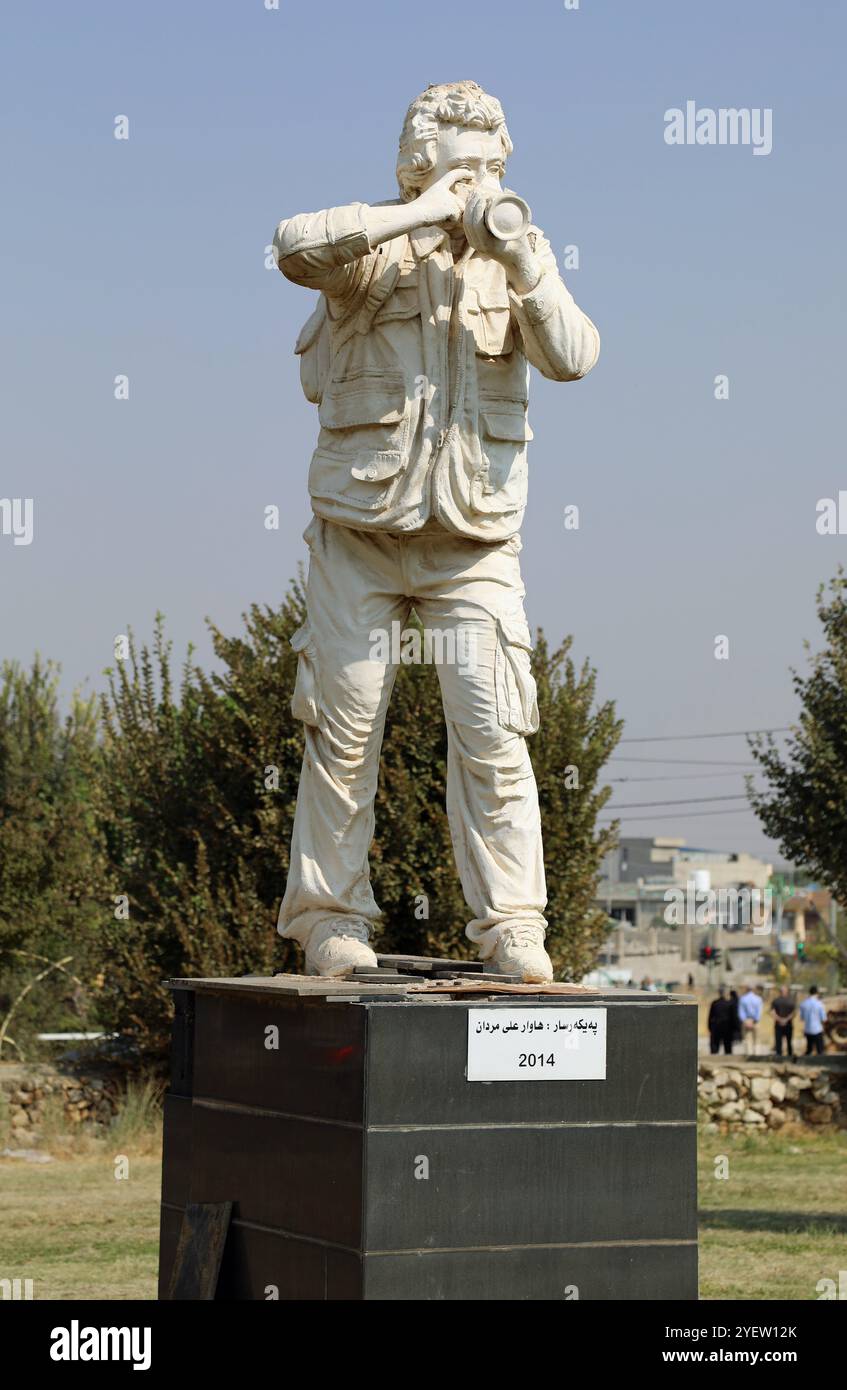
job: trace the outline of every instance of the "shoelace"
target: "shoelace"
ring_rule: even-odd
[[[543,947],[543,938],[541,934],[541,928],[527,925],[506,928],[502,935],[518,946]]]
[[[367,944],[369,941],[369,934],[367,926],[360,922],[348,923],[339,923],[335,930],[338,935],[342,935],[346,937],[352,937]]]

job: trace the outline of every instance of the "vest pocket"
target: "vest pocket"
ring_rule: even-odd
[[[522,510],[526,504],[527,490],[527,469],[526,444],[533,436],[525,416],[525,407],[520,402],[482,400],[480,404],[480,429],[484,466],[474,477],[471,486],[471,501],[475,511],[493,515],[503,515]]]
[[[326,429],[341,430],[364,425],[397,424],[403,420],[406,408],[405,379],[402,372],[386,370],[380,367],[363,367],[346,372],[342,380],[332,380],[325,391],[319,410],[320,424]]]
[[[393,290],[378,309],[373,319],[373,324],[381,324],[389,321],[406,319],[419,315],[420,309],[418,270],[416,268],[401,272]]]
[[[522,403],[507,401],[480,401],[480,417],[484,433],[490,438],[521,443],[532,440],[534,436],[526,418],[525,408]]]
[[[469,291],[467,307],[470,317],[470,323],[475,339],[477,353],[489,357],[507,356],[513,351],[514,342],[511,324],[511,308],[506,288],[483,288]]]
[[[346,503],[363,510],[379,510],[387,505],[403,465],[403,456],[399,450],[363,450],[349,454],[338,453],[319,447],[313,454],[309,472],[309,492],[312,497]]]

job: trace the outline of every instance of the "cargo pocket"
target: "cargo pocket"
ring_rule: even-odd
[[[294,690],[291,702],[291,708],[293,716],[310,726],[317,727],[319,720],[319,688],[317,654],[313,634],[308,620],[291,636],[290,643],[293,650],[298,653],[298,664]]]
[[[505,730],[522,735],[532,734],[537,731],[539,724],[536,683],[531,670],[531,640],[528,626],[525,620],[511,617],[497,619],[498,640],[495,658],[495,680],[498,721]]]

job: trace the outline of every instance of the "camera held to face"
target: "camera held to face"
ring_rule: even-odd
[[[488,197],[473,197],[468,200],[463,219],[466,232],[483,223],[491,235],[503,241],[509,241],[523,237],[531,224],[531,211],[525,200],[508,190],[501,190]]]

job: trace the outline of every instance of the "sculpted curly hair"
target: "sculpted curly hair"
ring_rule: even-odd
[[[418,195],[422,184],[435,165],[435,148],[440,124],[500,132],[505,159],[512,151],[513,145],[508,133],[501,103],[473,81],[465,80],[456,83],[431,85],[409,105],[401,134],[396,171],[402,201],[410,201]]]

